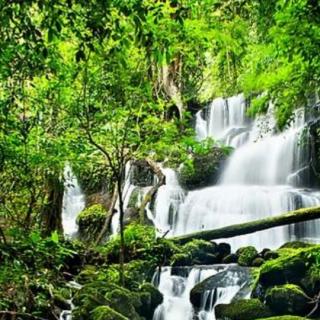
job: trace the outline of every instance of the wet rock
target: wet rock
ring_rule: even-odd
[[[222,259],[222,263],[228,264],[233,263],[237,263],[238,259],[238,256],[235,254],[230,254],[226,256]]]
[[[160,305],[163,301],[163,296],[159,290],[151,284],[150,283],[146,283],[142,285],[141,285],[139,289],[140,289],[140,295],[141,305],[137,310],[139,314],[147,319],[152,319],[154,312],[158,305]]]
[[[202,187],[210,185],[216,180],[217,173],[222,164],[226,157],[225,151],[221,148],[217,147],[213,147],[211,151],[207,154],[203,155],[194,155],[193,160],[193,166],[190,167],[185,165],[180,170],[178,174],[178,179],[181,185],[186,189],[191,190]]]
[[[269,308],[265,305],[258,299],[248,299],[246,300],[241,300],[233,302],[229,304],[220,304],[215,307],[215,314],[217,320],[226,320],[224,319],[233,320],[254,320],[260,318],[266,318],[272,316],[272,313]]]
[[[298,283],[300,278],[302,278],[305,274],[307,269],[305,261],[301,257],[297,256],[293,256],[291,257],[279,258],[275,260],[269,262],[263,265],[260,272],[260,276],[259,281],[263,286],[267,286],[278,285],[288,283]]]
[[[259,267],[264,264],[265,260],[263,258],[259,257],[255,258],[251,264],[251,266],[255,267]]]
[[[285,285],[273,287],[267,290],[266,297],[266,303],[274,313],[281,315],[285,314],[304,315],[311,311],[312,307],[308,302],[310,302],[306,295],[300,287],[296,285],[290,284]]]
[[[129,320],[129,319],[108,306],[99,306],[92,311],[92,319],[95,320]]]
[[[226,243],[219,243],[217,247],[217,250],[220,256],[221,260],[225,257],[231,253],[231,248],[230,244]]]
[[[153,185],[154,178],[154,174],[146,160],[138,160],[133,162],[132,167],[132,171],[130,179],[132,184],[139,187],[145,187]]]
[[[237,265],[225,266],[221,265],[217,267],[218,273],[206,279],[199,283],[191,290],[190,295],[190,300],[193,306],[198,310],[201,306],[202,298],[204,293],[207,291],[211,291],[217,288],[224,288],[228,286],[241,286],[243,295],[250,293],[251,289],[252,275],[251,277],[250,269],[245,267],[241,267]],[[240,292],[237,296],[240,298],[242,296]]]
[[[312,244],[300,241],[290,241],[292,242],[288,242],[281,246],[280,249],[285,249],[283,248],[289,249],[293,249],[308,248],[314,246],[314,244]]]
[[[257,257],[258,253],[256,249],[252,246],[246,246],[248,247],[243,247],[237,250],[236,254],[238,255],[238,264],[242,266],[250,266],[255,258]]]
[[[273,260],[278,258],[279,257],[279,253],[275,252],[277,251],[272,251],[270,250],[266,252],[265,253],[263,256],[264,259],[267,260]]]

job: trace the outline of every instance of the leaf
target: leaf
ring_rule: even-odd
[[[58,244],[59,242],[59,235],[57,231],[53,231],[55,232],[52,232],[51,236],[51,240],[55,243]]]

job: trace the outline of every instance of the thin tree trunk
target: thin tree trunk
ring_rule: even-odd
[[[98,245],[102,240],[104,236],[110,228],[112,220],[114,213],[114,209],[116,202],[118,194],[118,190],[117,185],[114,190],[110,206],[103,226],[95,242],[96,245]]]
[[[140,223],[144,225],[145,215],[145,209],[147,205],[153,198],[160,187],[161,186],[165,184],[166,177],[165,176],[162,172],[160,166],[157,165],[157,163],[150,159],[145,159],[152,170],[157,176],[158,180],[157,184],[150,189],[145,196],[140,206],[139,211]]]
[[[312,207],[310,208],[304,208],[292,211],[286,213],[281,215],[275,216],[240,224],[237,224],[217,229],[201,231],[185,235],[172,238],[172,240],[178,242],[182,244],[195,239],[202,239],[207,241],[238,236],[252,233],[280,226],[302,222],[316,219],[320,219],[320,207]]]

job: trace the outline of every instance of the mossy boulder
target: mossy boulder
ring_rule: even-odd
[[[238,259],[238,256],[235,254],[230,254],[226,256],[222,259],[222,263],[227,264],[233,263],[237,263]]]
[[[296,249],[305,248],[309,248],[314,246],[314,244],[312,244],[300,241],[292,241],[284,244],[279,248],[282,249]]]
[[[140,295],[141,305],[137,310],[139,314],[147,319],[152,319],[154,312],[158,305],[160,305],[163,301],[163,296],[161,292],[154,286],[150,283],[144,283],[139,287]]]
[[[108,306],[99,306],[92,311],[92,320],[129,320],[129,319]]]
[[[233,302],[229,304],[220,304],[215,307],[215,314],[217,320],[226,320],[224,319],[233,320],[254,320],[259,318],[263,318],[270,317],[273,315],[269,308],[265,305],[258,299],[248,299],[246,300],[241,300]]]
[[[194,240],[189,242],[181,247],[178,253],[174,254],[171,258],[171,265],[176,267],[179,266],[186,266],[198,264],[213,264],[217,263],[221,261],[219,257],[218,247],[216,243],[202,240]]]
[[[265,297],[266,303],[275,314],[283,315],[286,314],[300,315],[304,315],[311,311],[312,307],[310,303],[308,298],[304,292],[299,286],[292,284],[285,284],[287,285],[277,286],[268,289]]]
[[[266,260],[273,260],[278,258],[279,257],[279,253],[275,251],[270,250],[268,251],[263,254],[263,258]]]
[[[127,289],[119,287],[113,290],[109,291],[105,294],[105,298],[108,302],[108,305],[113,309],[121,314],[131,320],[142,320],[136,310],[141,307],[141,301],[138,293],[132,292]]]
[[[217,249],[219,256],[221,260],[225,257],[231,253],[231,247],[229,243],[225,243],[223,242],[218,244]]]
[[[107,216],[107,212],[105,208],[100,204],[96,204],[89,207],[85,209],[79,214],[77,218],[77,222],[79,226],[79,236],[81,240],[86,241],[93,241],[97,237],[101,230]]]
[[[219,147],[213,147],[208,153],[204,154],[197,154],[193,155],[192,164],[188,165],[184,165],[179,171],[178,175],[178,179],[181,185],[188,190],[192,190],[198,188],[207,186],[211,184],[216,180],[218,171],[226,157],[226,151]]]
[[[269,261],[263,265],[261,269],[260,274],[259,282],[264,286],[280,285],[287,283],[298,283],[300,278],[301,278],[305,275],[307,268],[306,262],[302,257],[298,255],[286,257],[281,257],[277,259]]]
[[[256,249],[252,246],[246,246],[248,247],[243,247],[237,250],[236,254],[238,255],[238,264],[242,266],[251,266],[253,261],[258,255],[258,253]]]
[[[255,267],[259,267],[263,265],[265,262],[265,260],[263,258],[259,257],[256,258],[252,261],[251,266]]]

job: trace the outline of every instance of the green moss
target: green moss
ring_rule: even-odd
[[[314,244],[312,244],[300,241],[290,241],[292,242],[288,242],[281,246],[280,249],[285,249],[283,248],[292,249],[309,248],[314,246]]]
[[[260,300],[256,299],[249,299],[247,300],[240,300],[233,302],[229,304],[221,304],[216,306],[215,311],[216,317],[217,319],[244,320],[254,320],[260,317],[268,317],[272,316],[272,314],[268,307],[263,304]]]
[[[205,186],[211,183],[215,180],[217,171],[222,163],[226,156],[226,151],[222,148],[214,147],[206,153],[202,154],[196,154],[183,165],[179,172],[178,178],[181,185],[190,190],[201,187]]]
[[[266,303],[270,308],[274,312],[279,315],[286,314],[303,315],[310,311],[312,307],[308,302],[309,300],[306,295],[300,287],[296,285],[292,284],[287,284],[285,285],[273,287],[267,290],[265,298],[266,299]]]
[[[79,214],[77,218],[77,222],[79,226],[79,231],[80,239],[87,241],[91,241],[95,239],[98,235],[103,225],[107,215],[107,211],[103,206],[99,204],[95,204],[85,209]]]
[[[92,311],[92,320],[128,320],[130,319],[122,315],[116,311],[111,308],[107,306],[99,306]]]
[[[241,248],[237,251],[238,259],[238,264],[242,266],[250,266],[255,258],[257,257],[258,253],[256,249],[252,246],[250,246]]]

